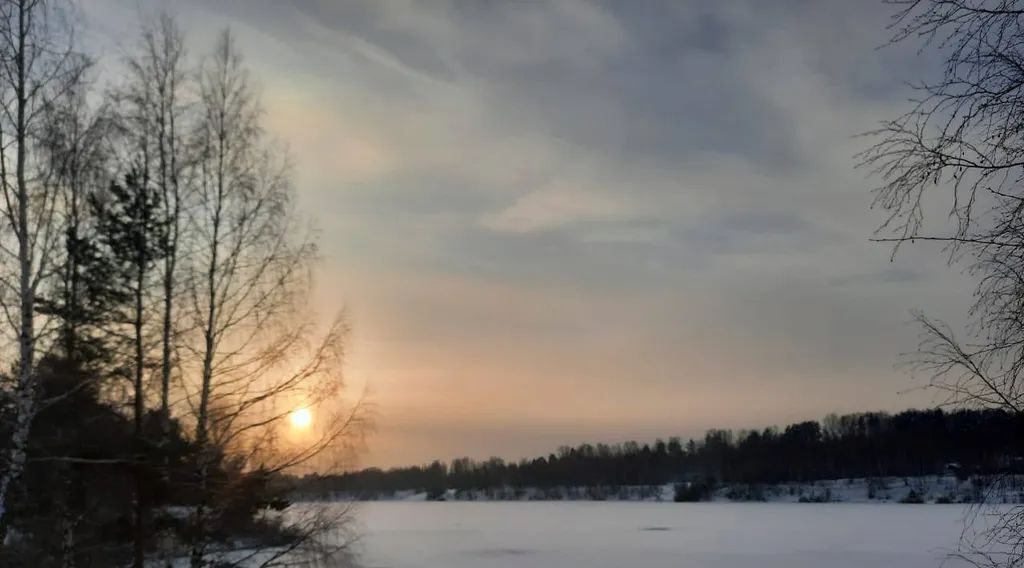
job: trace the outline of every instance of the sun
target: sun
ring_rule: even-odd
[[[312,414],[309,408],[300,408],[293,411],[289,415],[289,419],[293,427],[300,429],[305,429],[309,428],[312,422]]]

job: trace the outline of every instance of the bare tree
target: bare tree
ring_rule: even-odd
[[[105,106],[93,107],[88,98],[91,81],[81,80],[62,91],[53,101],[43,117],[43,127],[38,150],[48,172],[47,183],[54,185],[60,197],[56,208],[63,234],[62,246],[54,250],[54,264],[59,269],[37,299],[37,311],[58,320],[56,351],[74,369],[96,369],[105,362],[107,310],[111,300],[116,300],[116,274],[109,273],[95,242],[96,226],[92,205],[97,194],[106,186],[111,155],[109,140],[111,122]],[[66,482],[54,494],[60,504],[61,557],[65,566],[73,566],[76,549],[76,529],[79,519],[75,512],[73,490],[76,476],[66,463],[57,462],[54,466]],[[82,389],[93,388],[83,382],[64,392],[48,392],[45,384],[39,389],[37,407],[41,411]]]
[[[880,140],[860,157],[883,182],[875,191],[875,204],[889,213],[878,240],[899,244],[919,240],[943,241],[951,253],[972,257],[971,271],[979,278],[978,292],[971,313],[974,318],[973,335],[979,340],[977,345],[960,344],[946,327],[923,316],[925,365],[933,370],[934,385],[947,393],[950,404],[996,406],[1018,413],[1023,407],[1017,378],[1024,365],[1024,227],[1024,188],[1020,184],[1024,168],[1024,101],[1020,96],[1024,87],[1024,4],[1007,0],[896,0],[888,2],[901,7],[894,20],[895,42],[918,37],[945,57],[944,75],[938,82],[916,85],[919,95],[910,111],[871,133]],[[936,189],[947,189],[952,197],[950,214],[957,224],[948,234],[924,234],[924,204]]]
[[[5,462],[0,470],[0,524],[6,524],[8,496],[12,485],[24,468],[28,438],[32,420],[37,410],[37,394],[33,374],[38,352],[47,333],[46,324],[37,321],[36,296],[54,273],[55,250],[59,247],[61,229],[57,212],[61,194],[53,182],[52,165],[39,150],[44,138],[45,116],[57,99],[78,83],[87,63],[72,50],[73,30],[63,11],[54,2],[43,0],[4,0],[0,5],[0,189],[3,197],[2,212],[7,224],[0,251],[6,259],[0,265],[4,270],[0,283],[0,304],[6,325],[15,338],[18,353],[14,384],[5,392],[11,402],[11,439],[4,455]]]
[[[941,79],[915,85],[917,96],[910,110],[871,133],[879,141],[860,156],[864,164],[883,181],[875,191],[875,203],[889,214],[878,239],[899,245],[919,239],[943,242],[953,258],[969,259],[971,273],[979,280],[964,340],[956,337],[950,327],[921,313],[915,314],[922,327],[922,343],[914,365],[929,376],[929,385],[942,394],[947,405],[999,408],[1024,418],[1024,221],[1024,49],[1024,3],[1014,0],[889,0],[897,9],[892,25],[894,42],[921,41],[922,49],[938,54],[945,62]],[[1024,520],[1024,510],[998,511],[979,539],[965,541],[963,557],[981,566],[1016,566],[1024,561],[1024,540],[1017,529]],[[954,224],[946,233],[932,234],[924,232],[926,207],[937,190],[946,191]]]
[[[113,154],[110,145],[112,120],[105,105],[95,107],[88,99],[91,81],[82,80],[64,91],[52,104],[45,117],[44,133],[40,148],[51,174],[50,183],[55,184],[60,196],[58,211],[63,232],[63,242],[54,263],[60,270],[50,290],[37,300],[37,310],[60,319],[59,345],[65,357],[83,363],[96,356],[98,348],[89,344],[94,336],[101,336],[102,308],[93,304],[102,294],[88,288],[98,282],[100,278],[89,278],[88,272],[97,268],[95,261],[98,253],[93,245],[95,224],[90,205],[94,197],[106,188]]]
[[[283,475],[357,445],[368,423],[364,407],[357,402],[345,409],[340,403],[342,353],[347,329],[343,317],[321,326],[308,305],[317,250],[313,233],[297,223],[287,155],[260,129],[261,107],[230,33],[223,33],[212,56],[193,74],[186,67],[184,41],[174,21],[165,17],[145,26],[136,52],[127,58],[125,79],[98,108],[84,76],[90,61],[72,51],[72,28],[60,0],[0,0],[0,214],[5,222],[0,237],[0,305],[10,344],[18,352],[11,374],[0,374],[0,411],[9,434],[0,466],[0,525],[7,526],[10,490],[25,467],[29,443],[48,444],[37,431],[30,443],[30,427],[54,416],[40,412],[62,401],[43,398],[46,389],[74,398],[74,381],[89,381],[79,402],[108,417],[107,426],[131,416],[135,441],[102,458],[59,455],[35,456],[56,465],[49,471],[59,483],[71,478],[67,463],[136,468],[134,565],[144,565],[147,542],[141,468],[150,467],[144,423],[150,371],[159,390],[159,415],[165,469],[194,466],[194,486],[183,486],[174,503],[195,503],[189,530],[175,535],[190,540],[192,564],[199,567],[215,556],[218,563],[281,565],[307,554],[325,554],[345,543],[317,538],[343,524],[331,511],[267,513],[268,495],[284,494]],[[264,522],[286,526],[270,550],[258,538],[237,551],[210,546],[228,512],[240,510],[244,526]],[[62,519],[63,553],[42,552],[71,566],[76,555],[73,518]],[[299,407],[314,412],[314,426],[300,433],[286,428],[288,415]],[[84,371],[72,368],[92,355],[113,359]],[[125,392],[99,390],[111,378],[125,379]],[[74,379],[42,381],[57,369],[70,369]],[[182,473],[176,469],[162,483],[181,484]],[[182,434],[182,424],[194,427],[192,441]],[[64,515],[58,504],[45,515]]]
[[[149,359],[149,346],[145,344],[144,324],[148,321],[146,302],[150,294],[150,262],[158,261],[162,272],[159,283],[160,327],[159,367],[161,446],[166,446],[169,440],[171,417],[171,377],[173,366],[178,247],[183,213],[183,179],[190,161],[181,129],[185,120],[184,89],[186,77],[184,39],[176,23],[170,16],[163,15],[143,25],[138,47],[126,58],[127,80],[116,95],[124,112],[124,131],[133,171],[132,185],[144,207],[133,207],[133,213],[144,213],[145,219],[134,217],[143,224],[136,233],[147,241],[134,248],[139,253],[132,264],[135,269],[134,365],[135,422],[138,439],[142,442],[142,418],[145,411],[143,370]],[[135,566],[141,566],[144,554],[143,506],[140,487],[136,513]],[[149,202],[150,186],[154,187],[160,202]]]
[[[160,381],[160,410],[163,434],[166,442],[171,414],[171,379],[174,366],[174,350],[178,272],[178,245],[181,235],[189,172],[193,161],[185,135],[189,121],[189,107],[185,90],[188,83],[187,57],[183,35],[176,21],[170,15],[162,14],[153,20],[144,24],[139,44],[127,61],[129,91],[135,101],[138,126],[146,131],[151,147],[147,168],[161,198],[162,256],[161,276]]]
[[[199,153],[195,200],[187,233],[191,270],[188,284],[191,331],[182,344],[191,361],[183,363],[184,371],[194,373],[196,382],[186,381],[195,418],[195,440],[200,452],[197,477],[200,499],[192,518],[196,538],[191,553],[192,566],[202,566],[208,553],[210,510],[228,498],[230,488],[214,488],[208,472],[218,459],[250,474],[249,479],[269,476],[306,463],[359,432],[365,417],[360,408],[331,413],[327,403],[336,401],[341,387],[340,367],[345,329],[343,319],[336,320],[320,338],[304,304],[308,300],[316,245],[295,220],[288,160],[266,137],[260,126],[261,110],[233,36],[225,30],[200,72],[200,117],[194,143]],[[322,408],[318,425],[305,440],[282,440],[282,420],[297,407]]]

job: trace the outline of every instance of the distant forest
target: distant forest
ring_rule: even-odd
[[[765,484],[847,478],[904,477],[952,473],[962,477],[1021,470],[1022,419],[1001,410],[961,410],[950,412],[935,410],[907,410],[896,414],[873,412],[828,416],[821,421],[806,421],[785,427],[734,431],[713,428],[701,439],[661,438],[652,443],[586,444],[575,447],[562,447],[550,455],[511,463],[496,457],[481,461],[461,457],[448,464],[438,461],[425,465],[387,469],[371,468],[339,475],[304,477],[301,490],[311,497],[339,493],[373,498],[399,491],[420,491],[437,497],[446,490],[467,491],[499,488],[608,487],[659,485],[684,482]]]

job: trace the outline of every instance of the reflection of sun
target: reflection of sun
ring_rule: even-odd
[[[311,425],[312,419],[312,412],[307,408],[300,408],[290,412],[289,419],[293,427],[300,429],[306,429]]]

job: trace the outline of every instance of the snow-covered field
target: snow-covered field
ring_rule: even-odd
[[[394,502],[363,503],[358,506],[358,527],[363,535],[357,545],[364,568],[681,568],[935,568],[958,542],[967,508],[963,505],[724,503],[581,502]],[[946,566],[963,566],[950,561]]]

